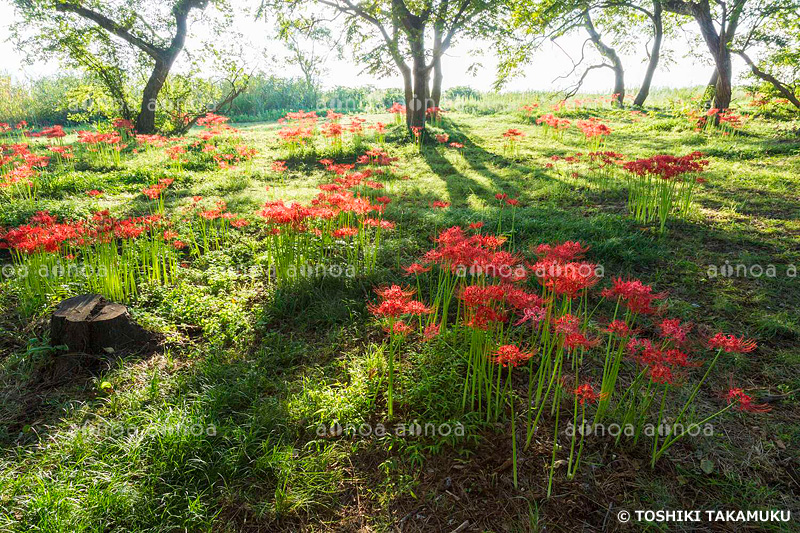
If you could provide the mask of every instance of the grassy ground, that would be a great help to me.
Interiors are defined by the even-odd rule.
[[[277,290],[246,270],[257,262],[259,232],[255,223],[228,247],[189,264],[175,287],[146,287],[129,305],[136,320],[164,336],[153,353],[118,356],[89,369],[47,347],[46,308],[31,318],[19,316],[13,284],[3,283],[0,367],[0,531],[457,531],[493,531],[669,529],[697,530],[697,524],[620,526],[616,518],[619,509],[789,509],[800,514],[798,443],[800,439],[800,286],[790,267],[800,263],[800,141],[788,133],[790,124],[755,121],[734,138],[697,133],[666,111],[641,120],[623,111],[572,112],[602,117],[615,130],[606,147],[632,157],[704,151],[712,161],[690,217],[669,222],[664,236],[627,218],[624,182],[599,190],[581,167],[547,166],[553,156],[588,151],[581,135],[574,129],[555,141],[518,115],[449,115],[441,129],[466,146],[460,151],[429,145],[420,152],[389,135],[387,147],[399,168],[385,190],[394,200],[385,214],[399,226],[384,242],[379,271],[370,277],[309,279]],[[613,447],[613,437],[597,438],[589,442],[581,472],[572,482],[556,474],[554,497],[545,499],[552,435],[550,419],[521,460],[519,490],[511,485],[509,430],[504,424],[488,424],[460,410],[462,362],[444,341],[409,346],[399,378],[396,420],[463,424],[464,435],[404,438],[393,435],[333,438],[318,435],[319,424],[376,424],[384,420],[382,336],[365,307],[375,284],[404,280],[399,271],[429,248],[435,229],[483,220],[490,231],[497,223],[496,192],[519,198],[513,243],[526,254],[539,243],[576,239],[591,245],[590,259],[603,265],[606,274],[635,276],[669,293],[669,315],[694,322],[702,332],[720,329],[758,339],[760,347],[751,355],[724,358],[701,396],[701,408],[720,402],[716,395],[731,379],[772,406],[772,412],[757,416],[733,413],[718,421],[714,437],[683,440],[651,470],[647,445]],[[69,218],[85,215],[99,208],[126,215],[146,212],[141,190],[157,177],[177,178],[166,209],[176,213],[198,195],[226,200],[231,211],[249,215],[270,199],[309,200],[329,178],[314,161],[291,161],[284,176],[268,171],[272,160],[284,157],[277,144],[275,123],[243,126],[243,139],[260,151],[252,165],[234,170],[170,170],[159,153],[132,156],[115,168],[86,168],[54,177],[33,202],[4,205],[0,225],[17,225],[42,208]],[[709,267],[774,265],[776,275],[714,276]],[[502,133],[513,126],[527,133],[516,156],[504,156]],[[792,530],[791,524],[750,524],[741,529]],[[741,524],[705,525],[708,530],[733,530]],[[429,209],[435,199],[452,203],[448,210]],[[90,188],[105,191],[98,200],[85,196]]]

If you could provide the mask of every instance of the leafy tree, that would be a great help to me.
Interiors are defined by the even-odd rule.
[[[744,60],[750,68],[752,75],[764,82],[773,93],[786,99],[800,110],[800,45],[800,1],[775,0],[762,10],[760,22],[751,26],[748,33],[734,43],[732,50]],[[754,50],[758,57],[752,60],[750,50]]]
[[[642,106],[648,97],[653,77],[659,64],[665,31],[661,0],[600,0],[596,1],[580,0],[565,1],[557,0],[540,0],[536,2],[516,0],[513,9],[513,19],[517,34],[516,42],[505,46],[499,43],[501,59],[497,85],[501,85],[530,61],[534,52],[547,41],[554,41],[579,29],[585,30],[590,38],[583,44],[591,43],[603,59],[600,63],[586,67],[576,84],[567,91],[567,97],[576,94],[591,71],[607,68],[613,71],[615,103],[621,107],[625,94],[625,73],[623,64],[615,46],[619,45],[629,47],[634,35],[639,36],[631,29],[640,26],[643,19],[651,24],[653,33],[652,46],[648,53],[648,69],[633,105]],[[573,74],[587,58],[582,48],[580,60],[573,62],[573,67],[567,76]],[[604,39],[604,35],[609,35],[611,40]]]
[[[166,83],[171,69],[184,48],[193,12],[202,12],[209,5],[209,0],[176,0],[169,2],[157,2],[147,0],[13,0],[22,19],[15,27],[18,47],[40,57],[45,57],[54,52],[74,66],[78,66],[94,74],[119,105],[121,115],[125,118],[135,120],[136,130],[142,133],[150,133],[156,130],[156,113],[159,95]],[[131,74],[150,65],[150,72],[142,89],[137,113],[132,110],[135,105],[129,89],[132,85]],[[38,30],[33,37],[26,37],[26,31],[33,26]]]
[[[442,74],[442,58],[458,36],[476,36],[498,31],[504,26],[500,23],[505,2],[484,0],[378,0],[368,3],[349,0],[291,0],[285,1],[265,0],[262,4],[262,11],[268,7],[282,10],[281,23],[309,27],[314,23],[330,21],[319,14],[323,7],[344,25],[346,42],[352,46],[355,58],[372,74],[389,75],[399,71],[403,78],[408,127],[425,128],[426,108],[439,106],[441,94]],[[429,87],[433,73],[433,88]]]

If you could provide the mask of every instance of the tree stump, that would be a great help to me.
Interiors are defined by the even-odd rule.
[[[108,302],[102,296],[94,294],[73,297],[61,302],[51,318],[51,342],[52,346],[65,345],[72,351],[93,354],[109,353],[125,349],[135,349],[143,347],[150,339],[149,333],[133,321],[124,305]]]

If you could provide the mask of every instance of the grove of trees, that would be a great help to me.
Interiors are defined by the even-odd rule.
[[[769,94],[786,99],[800,109],[798,64],[800,57],[800,0],[269,0],[228,2],[224,0],[13,0],[19,19],[12,38],[31,61],[56,57],[69,67],[80,69],[94,80],[96,90],[115,103],[120,117],[133,121],[138,132],[185,131],[207,108],[199,103],[213,101],[215,111],[228,107],[245,91],[249,78],[242,61],[228,58],[222,82],[204,83],[202,73],[175,74],[173,67],[180,58],[194,62],[201,55],[221,56],[213,46],[200,50],[186,50],[187,36],[197,29],[225,41],[233,11],[251,13],[263,22],[266,34],[283,40],[290,54],[288,61],[302,69],[307,92],[316,101],[326,58],[332,52],[355,60],[365,71],[378,76],[400,75],[408,128],[425,128],[427,110],[440,107],[447,66],[447,53],[458,40],[490,43],[499,60],[496,87],[535,66],[536,54],[546,42],[557,42],[567,35],[582,35],[586,41],[568,74],[578,81],[564,93],[567,99],[578,92],[586,79],[605,71],[613,75],[613,100],[618,107],[626,104],[625,95],[632,81],[638,89],[632,105],[645,106],[651,87],[664,67],[665,50],[678,39],[697,39],[690,48],[711,64],[707,105],[723,111],[731,106],[734,60],[743,61]],[[648,64],[642,80],[628,80],[622,58],[635,49]],[[196,102],[167,106],[165,94],[188,95],[201,86],[206,90]],[[209,17],[209,11],[221,13],[222,17]]]

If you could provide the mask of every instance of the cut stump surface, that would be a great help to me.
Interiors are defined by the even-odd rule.
[[[53,346],[66,345],[71,351],[95,354],[107,353],[127,349],[140,348],[150,340],[150,334],[133,321],[124,305],[108,302],[101,295],[90,294],[73,297],[61,302],[51,318],[51,342]]]

